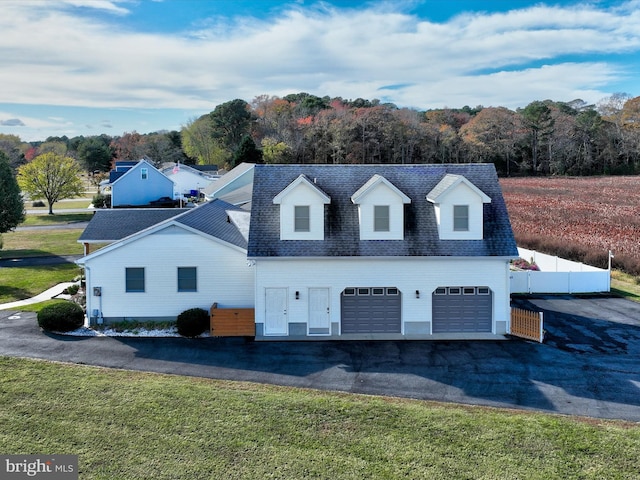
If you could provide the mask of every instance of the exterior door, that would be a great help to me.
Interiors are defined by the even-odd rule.
[[[330,335],[330,297],[328,288],[309,288],[309,314],[308,333],[311,335]]]
[[[288,335],[287,308],[287,288],[265,288],[265,316],[264,335]]]

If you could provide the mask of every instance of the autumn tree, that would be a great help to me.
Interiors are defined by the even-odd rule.
[[[11,167],[16,167],[23,163],[24,163],[24,153],[31,147],[27,144],[25,145],[17,135],[5,134],[0,133],[0,152],[4,153]]]
[[[20,190],[7,157],[4,153],[0,151],[0,234],[11,230],[24,221],[24,205]]]
[[[195,159],[196,163],[200,165],[224,165],[230,158],[218,139],[214,138],[213,131],[213,126],[209,113],[188,122],[187,125],[183,126],[180,133],[182,142],[183,149],[187,156]]]
[[[81,171],[79,166],[75,160],[69,157],[63,157],[52,152],[48,152],[37,157],[29,163],[20,167],[18,171],[17,181],[21,189],[33,199],[47,199],[49,210],[48,214],[53,215],[53,204],[62,199],[75,197],[82,194],[83,187],[80,175]]]

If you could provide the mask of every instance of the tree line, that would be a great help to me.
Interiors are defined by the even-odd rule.
[[[37,156],[50,152],[75,159],[87,172],[107,172],[115,160],[133,160],[145,158],[157,165],[167,162],[209,164],[230,168],[241,162],[338,164],[343,163],[441,163],[492,162],[501,175],[584,175],[640,173],[640,97],[617,93],[593,105],[580,100],[565,102],[547,100],[530,102],[526,107],[513,110],[503,107],[448,108],[420,111],[374,100],[319,97],[305,92],[280,97],[261,95],[249,102],[237,99],[219,105],[211,112],[191,120],[178,131],[143,134],[132,132],[114,137],[105,135],[86,137],[51,137],[42,142],[24,143],[17,136],[0,134],[0,146],[14,167],[30,162]]]

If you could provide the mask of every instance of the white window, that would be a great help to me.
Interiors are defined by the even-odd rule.
[[[310,232],[310,206],[294,206],[294,232]]]
[[[374,205],[374,232],[390,232],[390,211],[388,205]]]
[[[146,180],[148,177],[148,169],[146,168],[141,168],[141,178],[142,180]]]
[[[453,205],[453,226],[454,231],[469,231],[469,205]]]

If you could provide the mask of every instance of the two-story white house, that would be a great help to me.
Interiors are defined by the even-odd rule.
[[[449,337],[484,338],[508,333],[510,320],[509,293],[509,261],[518,254],[495,169],[492,164],[467,164],[463,165],[255,165],[248,256],[255,268],[255,313],[257,338],[433,338],[443,334]]]

